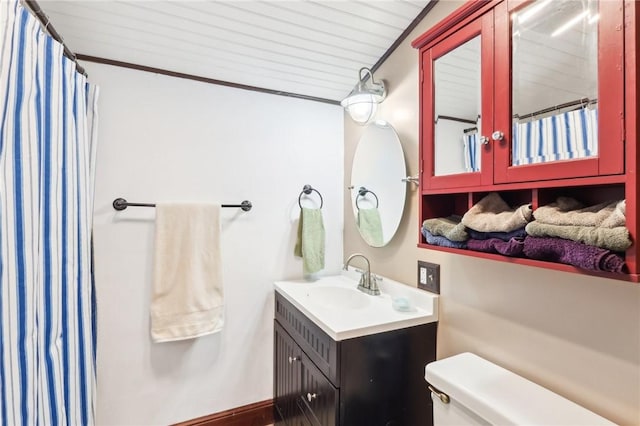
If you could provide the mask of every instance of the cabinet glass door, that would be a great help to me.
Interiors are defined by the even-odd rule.
[[[511,36],[512,40],[512,165],[522,165],[578,158],[594,157],[598,155],[597,86],[598,71],[597,67],[598,21],[597,0],[574,1],[540,0],[512,14]]]
[[[496,70],[497,76],[496,83],[511,81],[510,91],[498,96],[495,133],[499,136],[494,141],[497,159],[496,183],[615,174],[623,172],[623,158],[621,125],[622,101],[622,38],[601,39],[599,28],[603,21],[611,23],[617,12],[606,3],[618,3],[617,1],[577,0],[538,0],[531,2],[511,1],[502,6],[504,15],[496,24],[496,58],[511,58],[509,76],[503,74],[509,66],[508,61],[501,61]],[[606,48],[620,52],[617,58],[611,56]],[[619,115],[612,120],[611,111],[617,111]],[[507,44],[501,44],[505,33],[508,37]]]
[[[481,167],[480,146],[481,124],[481,107],[480,78],[481,74],[480,34],[434,60],[434,109],[435,113],[434,156],[434,176],[441,176],[460,173],[480,172]]]
[[[430,189],[465,187],[483,184],[483,177],[491,177],[493,164],[487,138],[483,130],[483,122],[491,122],[492,108],[492,90],[486,90],[492,76],[492,61],[482,59],[492,57],[492,47],[491,34],[487,34],[485,28],[491,29],[492,14],[489,12],[436,45],[423,54],[423,68],[425,72],[422,97],[426,100],[423,112],[423,141],[432,141],[423,145],[423,187]]]

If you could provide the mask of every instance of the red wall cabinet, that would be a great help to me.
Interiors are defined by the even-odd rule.
[[[637,225],[636,202],[638,189],[636,169],[637,75],[636,59],[638,7],[634,1],[612,0],[565,1],[481,0],[467,3],[413,42],[420,54],[420,126],[421,190],[420,217],[424,219],[463,213],[484,195],[495,190],[513,204],[530,202],[534,208],[553,201],[559,195],[573,196],[587,204],[625,197],[627,204],[627,226],[635,242]],[[591,273],[565,265],[429,246],[421,238],[419,246],[476,256],[578,272]],[[624,255],[630,274],[602,274],[638,282],[635,244]]]

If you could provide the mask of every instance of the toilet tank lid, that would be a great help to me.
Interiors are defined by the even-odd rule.
[[[492,424],[535,425],[616,425],[608,420],[541,386],[471,353],[463,353],[430,363],[425,367],[425,378],[430,384],[479,416]]]

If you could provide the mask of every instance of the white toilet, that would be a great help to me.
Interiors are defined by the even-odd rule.
[[[464,353],[430,363],[425,368],[425,378],[430,386],[434,415],[434,426],[501,425],[521,425],[560,426],[579,425],[583,426],[606,425],[616,425],[608,420],[524,378],[471,353]]]

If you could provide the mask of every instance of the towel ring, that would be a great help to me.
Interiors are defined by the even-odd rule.
[[[320,192],[307,183],[306,185],[304,185],[303,189],[299,196],[298,201],[300,207],[302,210],[301,198],[304,194],[309,195],[313,191],[315,191],[318,195],[320,199],[320,210],[323,206],[323,198]]]
[[[379,200],[376,194],[373,192],[369,190],[364,187],[360,187],[356,196],[355,202],[356,206],[357,209],[360,210],[360,208],[358,204],[358,198],[361,197],[365,197],[367,193],[371,194],[375,197],[376,201],[376,208],[380,207],[379,206]]]

